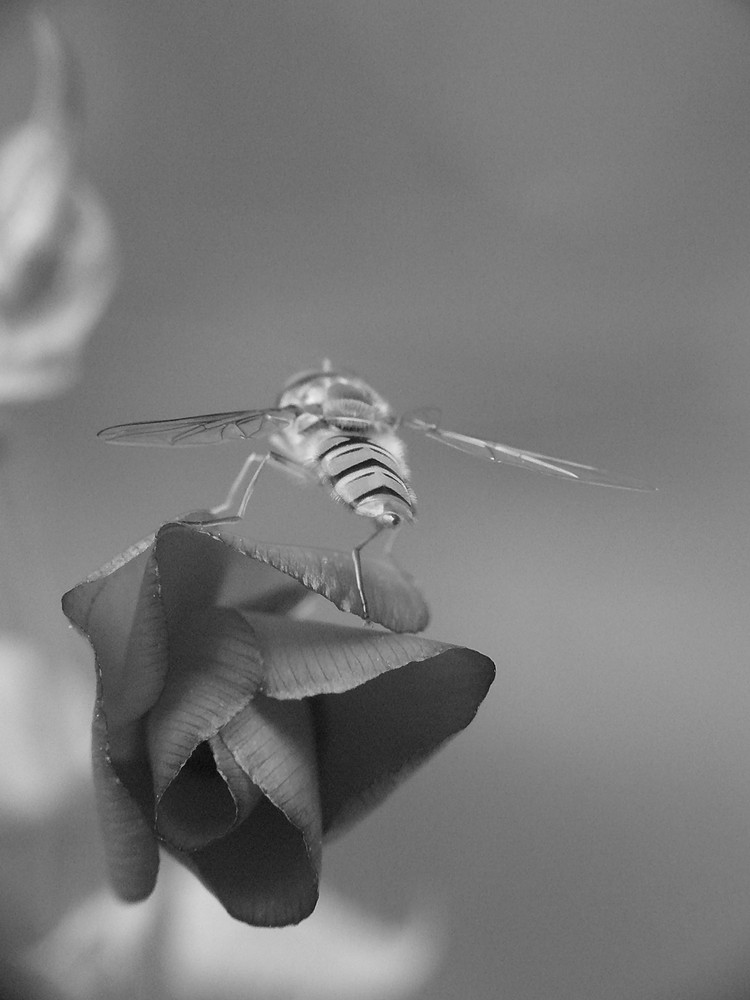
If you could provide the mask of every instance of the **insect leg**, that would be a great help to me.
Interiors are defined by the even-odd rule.
[[[233,482],[224,501],[220,504],[211,508],[192,512],[182,516],[178,519],[189,523],[207,526],[227,523],[237,521],[243,517],[255,483],[261,470],[271,456],[252,453],[245,461],[239,473]],[[237,498],[253,466],[254,470],[244,489],[241,502],[237,505]],[[232,512],[237,509],[237,513]]]
[[[233,482],[223,503],[210,509],[210,515],[219,522],[229,519],[241,519],[244,515],[256,481],[263,467],[269,459],[269,454],[261,455],[252,453],[245,461],[238,475]],[[241,488],[247,480],[239,506],[235,503]],[[247,477],[254,465],[255,468],[248,481]],[[236,509],[236,516],[230,513]]]
[[[372,534],[363,542],[353,548],[352,552],[352,556],[355,574],[355,578],[358,592],[362,605],[364,620],[369,623],[370,621],[366,597],[364,591],[364,583],[360,556],[361,550],[373,540],[387,525],[383,524],[377,524]]]
[[[246,488],[241,502],[238,508],[238,517],[243,518],[257,479],[261,470],[270,458],[270,454],[266,454],[259,459],[258,464]],[[249,471],[250,466],[247,461],[242,471]],[[258,460],[258,456],[253,455],[254,459]]]

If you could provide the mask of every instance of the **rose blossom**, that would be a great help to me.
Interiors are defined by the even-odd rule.
[[[471,722],[495,675],[491,661],[479,653],[412,634],[426,624],[427,609],[415,585],[390,562],[365,560],[372,618],[390,631],[297,619],[289,613],[310,592],[320,593],[344,609],[355,602],[356,584],[349,554],[247,542],[221,531],[171,522],[71,590],[62,600],[65,614],[88,638],[95,651],[98,684],[93,729],[95,783],[112,880],[120,896],[134,901],[148,896],[156,882],[160,844],[197,874],[236,919],[267,926],[295,923],[309,915],[317,902],[323,837],[360,818],[446,740]]]

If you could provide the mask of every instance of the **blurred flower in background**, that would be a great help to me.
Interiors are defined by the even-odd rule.
[[[107,307],[115,286],[117,269],[113,229],[97,193],[81,178],[78,160],[82,136],[82,103],[78,75],[71,56],[45,15],[37,12],[31,21],[38,68],[37,90],[31,116],[0,144],[0,402],[22,402],[51,396],[67,389],[77,378],[80,351]]]
[[[24,456],[15,435],[11,413],[4,410],[0,430],[0,694],[7,715],[0,742],[3,764],[0,776],[0,848],[3,908],[0,914],[0,993],[14,988],[13,959],[101,880],[97,836],[86,831],[91,816],[90,761],[84,728],[91,695],[80,671],[63,648],[52,608],[45,608],[41,597],[48,572],[43,543],[25,504]],[[28,120],[0,143],[0,404],[30,403],[64,391],[76,380],[80,350],[99,321],[114,291],[116,272],[114,235],[103,206],[79,174],[78,157],[82,133],[81,95],[74,61],[46,16],[37,11],[30,19],[37,74],[36,97]],[[23,996],[32,986],[22,982],[17,987]]]
[[[387,1000],[417,991],[434,971],[439,960],[443,933],[436,918],[419,911],[402,923],[386,923],[368,915],[330,891],[323,891],[316,912],[301,925],[281,931],[249,927],[231,919],[217,902],[186,870],[168,861],[161,878],[162,893],[136,907],[118,901],[105,891],[92,894],[25,956],[26,971],[68,1000],[108,1000],[115,997],[178,997],[182,1000],[231,1000],[242,997],[297,1000]]]
[[[0,701],[7,709],[5,722],[0,733],[0,755],[4,763],[0,782],[0,813],[7,821],[12,817],[17,822],[43,822],[70,801],[80,790],[81,781],[88,778],[89,762],[88,746],[81,725],[81,711],[88,708],[90,695],[77,673],[51,669],[47,658],[37,644],[29,637],[7,631],[0,634]]]

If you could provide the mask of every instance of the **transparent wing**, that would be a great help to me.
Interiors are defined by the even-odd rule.
[[[186,417],[160,421],[140,422],[114,426],[99,431],[97,436],[108,443],[135,445],[168,446],[197,445],[247,439],[275,426],[285,426],[295,419],[299,411],[295,408],[280,409],[246,410]]]
[[[442,429],[435,423],[417,414],[410,414],[401,419],[402,424],[448,446],[490,461],[512,465],[575,482],[641,491],[651,491],[656,488],[634,478],[612,474],[592,466],[569,461]]]

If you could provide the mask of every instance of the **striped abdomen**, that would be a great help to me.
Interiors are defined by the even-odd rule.
[[[403,455],[403,446],[395,434],[389,433],[384,436],[388,446],[367,438],[350,436],[342,434],[325,441],[318,459],[318,466],[323,480],[331,489],[335,498],[343,502],[358,514],[373,518],[384,524],[395,525],[403,521],[411,521],[416,517],[415,496],[407,481],[408,471]]]

